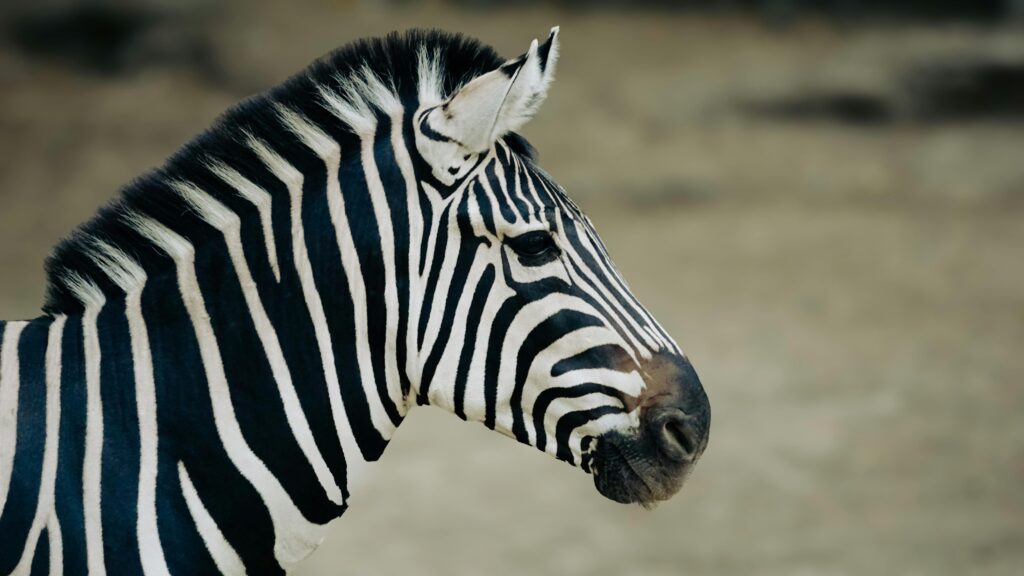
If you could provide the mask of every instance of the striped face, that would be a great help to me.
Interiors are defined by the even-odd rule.
[[[601,492],[620,501],[651,501],[671,496],[707,442],[708,401],[692,368],[675,343],[628,290],[586,215],[539,168],[501,141],[483,156],[455,192],[441,203],[437,233],[428,249],[438,281],[426,284],[427,324],[425,348],[445,351],[425,360],[419,391],[421,398],[538,448],[595,474]],[[448,340],[445,348],[437,347],[437,340]]]
[[[710,413],[707,398],[694,371],[676,344],[629,291],[587,217],[520,147],[518,136],[502,137],[533,115],[550,84],[556,50],[554,32],[547,42],[492,72],[478,77],[446,100],[422,106],[413,117],[418,153],[430,171],[419,184],[431,199],[432,225],[424,228],[425,265],[418,393],[420,401],[441,406],[591,472],[601,493],[617,501],[650,503],[674,494],[707,443]]]

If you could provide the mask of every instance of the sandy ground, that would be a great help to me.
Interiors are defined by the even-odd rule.
[[[564,27],[561,72],[546,108],[526,131],[549,169],[589,211],[632,287],[687,351],[701,375],[713,405],[712,441],[703,461],[680,496],[651,512],[604,501],[581,472],[433,408],[415,410],[327,542],[297,573],[312,574],[1019,574],[1024,564],[1024,358],[1024,124],[989,118],[964,123],[899,119],[871,125],[756,117],[739,104],[831,90],[865,91],[906,107],[899,83],[913,66],[970,56],[1012,60],[1024,57],[1024,36],[1017,30],[908,26],[841,28],[808,22],[780,32],[743,19],[628,13],[377,11],[309,0],[301,10],[271,4],[224,9],[214,43],[223,75],[214,81],[171,65],[108,78],[39,62],[4,49],[0,61],[0,318],[33,317],[42,297],[42,260],[51,245],[132,177],[158,162],[248,90],[277,82],[315,56],[349,38],[415,25],[443,25],[479,36],[512,56],[556,22]]]

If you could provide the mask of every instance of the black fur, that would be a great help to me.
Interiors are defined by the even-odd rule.
[[[80,311],[82,306],[61,279],[68,274],[75,274],[96,284],[109,299],[122,297],[121,293],[93,264],[88,254],[93,242],[98,239],[117,247],[139,262],[150,276],[165,274],[171,269],[168,259],[155,251],[124,223],[124,216],[131,212],[140,213],[164,222],[173,221],[175,231],[197,244],[211,233],[209,228],[190,215],[190,209],[182,198],[169,189],[167,182],[178,179],[192,180],[208,173],[204,164],[207,159],[218,159],[232,166],[254,181],[261,180],[252,175],[266,170],[243,143],[248,134],[258,137],[283,156],[301,144],[280,125],[274,105],[282,105],[301,112],[340,142],[343,151],[359,150],[350,145],[355,136],[320,103],[318,88],[338,89],[338,80],[366,65],[394,88],[404,105],[413,110],[417,105],[418,50],[422,47],[440,54],[444,93],[449,94],[476,76],[501,66],[505,61],[490,47],[464,36],[436,31],[413,30],[405,33],[393,33],[383,38],[359,40],[323,57],[289,80],[230,109],[209,129],[184,146],[161,167],[144,175],[124,188],[120,197],[75,231],[56,247],[46,263],[48,285],[44,311],[50,314],[68,314]],[[512,133],[506,137],[507,144],[522,155],[532,156],[533,150],[523,138]],[[227,205],[231,205],[230,190],[206,190]],[[266,188],[273,194],[285,193],[278,186]]]

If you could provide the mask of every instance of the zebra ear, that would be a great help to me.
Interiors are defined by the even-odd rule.
[[[420,118],[417,142],[420,152],[434,168],[436,173],[454,174],[452,169],[456,159],[483,152],[504,135],[521,127],[538,111],[545,98],[554,74],[558,51],[558,27],[554,27],[543,45],[534,40],[526,53],[471,81],[460,89],[443,103],[429,110]]]

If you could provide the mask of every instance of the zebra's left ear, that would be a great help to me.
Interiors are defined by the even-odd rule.
[[[558,27],[554,27],[543,45],[534,40],[526,53],[471,81],[441,104],[428,109],[419,117],[416,137],[418,150],[432,167],[437,178],[448,185],[463,175],[474,156],[489,149],[496,141],[508,133],[521,127],[536,114],[544,100],[553,78],[558,48]]]

